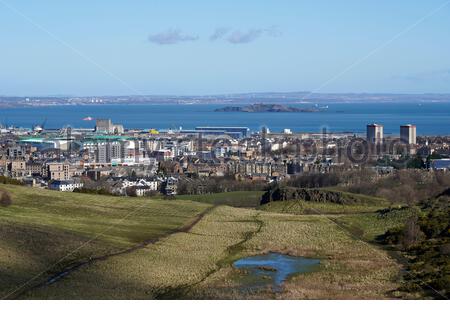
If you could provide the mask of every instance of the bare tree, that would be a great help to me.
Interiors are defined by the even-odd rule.
[[[416,244],[420,237],[421,233],[420,227],[418,223],[418,217],[416,216],[411,216],[407,221],[405,225],[403,237],[402,244],[404,248],[409,248],[415,244]]]

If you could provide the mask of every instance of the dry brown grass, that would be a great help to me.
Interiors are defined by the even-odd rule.
[[[235,290],[225,290],[222,278],[229,279],[237,272],[230,267],[221,271],[222,276],[211,277],[208,283],[203,283],[206,294],[216,298],[270,298],[293,299],[384,299],[390,297],[389,292],[398,288],[397,277],[401,267],[383,251],[363,241],[355,239],[333,222],[324,216],[297,216],[277,214],[264,214],[260,216],[265,225],[260,232],[246,244],[242,255],[254,255],[262,252],[275,251],[298,256],[319,257],[323,259],[319,271],[295,276],[285,283],[283,292],[275,295],[268,290],[260,292],[247,292],[238,290],[239,283],[233,282],[227,285],[228,289],[233,286]],[[219,289],[216,292],[210,288],[215,286]]]
[[[228,257],[228,248],[242,240],[245,232],[256,229],[257,225],[251,218],[258,213],[254,211],[236,209],[229,207],[218,207],[211,213],[205,216],[190,232],[175,234],[154,245],[127,255],[112,258],[105,261],[100,261],[78,271],[64,279],[48,287],[33,291],[26,297],[33,298],[45,298],[88,299],[92,298],[125,299],[148,299],[160,297],[172,297],[178,294],[179,290],[201,281],[212,272],[219,269],[218,262]]]
[[[382,299],[389,298],[389,292],[397,287],[397,277],[400,266],[383,251],[365,242],[353,238],[326,216],[299,216],[223,207],[219,207],[209,214],[188,233],[176,234],[155,245],[131,254],[95,263],[46,288],[31,292],[30,298],[85,298],[140,299],[164,298],[265,299],[273,298],[286,299]],[[244,256],[258,254],[270,251],[275,251],[309,257],[319,257],[323,259],[319,270],[311,273],[295,276],[285,283],[283,292],[275,294],[268,288],[261,290],[246,290],[239,272],[231,266],[232,260]]]
[[[93,262],[50,285],[28,291],[22,298],[89,299],[217,298],[232,299],[278,298],[283,299],[378,299],[390,298],[389,292],[396,289],[400,266],[381,249],[355,238],[329,218],[336,219],[365,230],[372,237],[386,226],[383,220],[373,227],[373,215],[343,215],[336,216],[318,215],[305,216],[220,206],[212,210],[188,232],[175,233],[138,251]],[[0,209],[0,274],[0,293],[7,293],[72,250],[78,247],[107,226],[114,225],[108,234],[82,247],[75,256],[66,259],[64,263],[123,249],[146,239],[163,235],[186,223],[210,205],[185,201],[171,201],[121,198],[52,192],[44,192],[22,187],[8,187],[13,197],[13,205]],[[249,291],[241,272],[234,269],[231,263],[237,259],[270,251],[323,259],[318,271],[292,277],[285,284],[282,293],[273,293],[270,287]],[[122,222],[121,217],[130,210],[139,209],[138,213]],[[50,272],[56,272],[60,266],[56,265]],[[44,279],[49,275],[45,272],[39,279]]]

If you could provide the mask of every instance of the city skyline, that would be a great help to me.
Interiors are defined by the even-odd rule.
[[[134,314],[199,319],[228,318],[286,319],[298,314],[349,320],[369,313],[369,318],[428,318],[444,315],[444,307],[430,301],[450,299],[450,43],[450,0],[408,1],[315,0],[217,1],[200,0],[66,1],[0,0],[0,241],[0,299],[43,301],[21,309],[5,300],[2,314],[14,316],[85,319],[87,315],[122,319]],[[399,301],[388,305],[336,304],[331,301]],[[171,300],[188,301],[173,309]],[[75,305],[63,300],[91,301]],[[209,308],[191,301],[208,301]],[[137,307],[125,301],[141,300]]]

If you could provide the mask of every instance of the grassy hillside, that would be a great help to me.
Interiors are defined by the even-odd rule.
[[[370,213],[359,215],[340,215],[332,218],[343,227],[347,229],[356,236],[370,242],[376,241],[378,237],[384,234],[388,230],[392,228],[396,228],[403,225],[408,218],[417,213],[418,208],[412,207],[400,207],[383,210],[376,213]]]
[[[174,201],[116,197],[57,192],[17,186],[4,185],[0,188],[8,191],[12,198],[12,206],[0,207],[0,275],[0,293],[2,297],[38,274],[28,285],[32,284],[74,262],[124,249],[145,241],[158,238],[189,223],[200,213],[207,209],[210,205],[188,201]]]
[[[382,298],[390,297],[390,292],[398,287],[398,277],[401,266],[380,248],[358,238],[336,221],[349,215],[299,215],[223,206],[210,206],[227,200],[234,203],[249,193],[237,193],[201,196],[206,203],[182,200],[154,200],[53,192],[14,186],[1,186],[11,192],[13,203],[10,207],[0,207],[0,293],[3,297],[21,287],[28,288],[20,298],[59,299],[119,298],[124,299],[201,298],[278,298],[285,299]],[[273,292],[269,286],[257,290],[246,288],[245,274],[231,266],[236,259],[271,251],[322,259],[318,271],[291,277],[285,284],[283,292]],[[34,287],[33,284],[39,283],[76,261],[88,261],[64,277],[44,286]],[[371,220],[363,214],[353,215],[350,222],[370,231]],[[112,256],[106,255],[129,248],[150,239],[160,239],[136,250]],[[172,233],[193,222],[197,222],[192,228]],[[103,259],[89,258],[105,255]]]
[[[300,200],[289,200],[285,201],[275,201],[261,206],[260,209],[265,211],[295,214],[347,214],[368,213],[372,213],[386,207],[386,203],[382,200],[377,203],[362,204],[348,205],[323,202],[315,202]]]
[[[177,196],[177,199],[185,200],[189,200],[212,204],[217,205],[227,205],[235,207],[254,208],[260,205],[261,198],[264,193],[263,191],[236,191],[234,192],[219,193],[200,195],[181,195]]]
[[[111,299],[212,298],[232,299],[243,298],[319,299],[348,298],[386,298],[391,290],[397,287],[396,278],[401,267],[383,251],[376,247],[354,238],[326,216],[299,216],[284,214],[267,213],[256,210],[240,209],[223,206],[216,208],[206,216],[188,233],[177,233],[156,244],[130,254],[111,258],[105,261],[98,261],[71,274],[67,277],[51,285],[29,292],[26,298],[107,298]],[[295,255],[322,258],[321,266],[316,272],[295,276],[286,283],[282,292],[275,293],[268,287],[256,290],[246,288],[245,275],[230,264],[237,258],[273,251]]]
[[[268,191],[263,197],[266,203],[259,208],[266,211],[296,214],[341,214],[364,213],[374,212],[389,206],[389,202],[382,198],[375,197],[345,192],[333,189],[322,188],[318,189],[278,188]]]

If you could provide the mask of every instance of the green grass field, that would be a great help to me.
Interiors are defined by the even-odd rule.
[[[212,194],[196,195],[180,195],[175,198],[183,200],[189,200],[212,204],[217,205],[227,205],[235,207],[252,208],[259,207],[261,198],[265,191],[234,191],[236,192],[216,193]]]
[[[274,201],[261,206],[260,209],[265,211],[294,214],[353,214],[370,213],[385,208],[386,203],[382,200],[377,204],[368,204],[346,205],[331,203],[314,202],[299,200],[288,200],[286,201]]]
[[[10,186],[4,186],[13,194],[13,206],[0,209],[0,227],[3,233],[0,241],[1,295],[7,294],[42,270],[48,270],[31,282],[41,282],[71,262],[127,248],[146,240],[163,236],[159,241],[134,251],[102,260],[94,260],[52,284],[26,291],[19,298],[32,299],[112,299],[213,298],[234,299],[238,298],[323,299],[382,299],[391,297],[391,291],[397,288],[401,266],[379,247],[363,241],[402,221],[404,216],[396,216],[379,222],[374,214],[318,214],[305,215],[212,205],[217,203],[208,198],[209,203],[180,200],[155,200],[63,193]],[[246,288],[240,272],[232,267],[232,262],[239,258],[264,253],[270,251],[322,259],[321,265],[317,271],[292,277],[285,283],[283,292],[275,293],[269,288],[250,291]],[[199,213],[206,213],[190,230],[168,234],[181,226],[191,223]],[[56,261],[78,247],[77,253],[48,269]],[[362,238],[356,238],[349,227],[362,231]],[[227,197],[220,195],[220,202]],[[94,237],[100,232],[102,236]]]
[[[274,212],[294,214],[340,214],[371,213],[389,206],[389,202],[385,199],[363,195],[350,193],[328,188],[323,188],[322,191],[329,191],[341,193],[343,198],[353,199],[354,204],[341,204],[326,202],[320,202],[308,201],[297,199],[282,201],[276,201],[270,202],[261,206],[260,209],[265,211]]]
[[[37,281],[59,270],[66,265],[86,258],[98,256],[127,248],[147,240],[158,238],[188,223],[210,206],[202,203],[187,201],[154,200],[68,193],[34,189],[25,187],[5,185],[0,187],[12,194],[13,204],[8,207],[0,207],[0,265],[2,277],[0,279],[0,296],[6,294],[35,275],[43,271],[42,277],[38,277]]]
[[[332,219],[357,236],[367,241],[371,242],[375,241],[377,236],[384,234],[388,229],[403,226],[408,217],[414,214],[418,214],[418,209],[412,207],[410,208],[407,207],[403,208],[392,208],[388,214],[371,213],[359,215],[352,215],[336,216]]]

